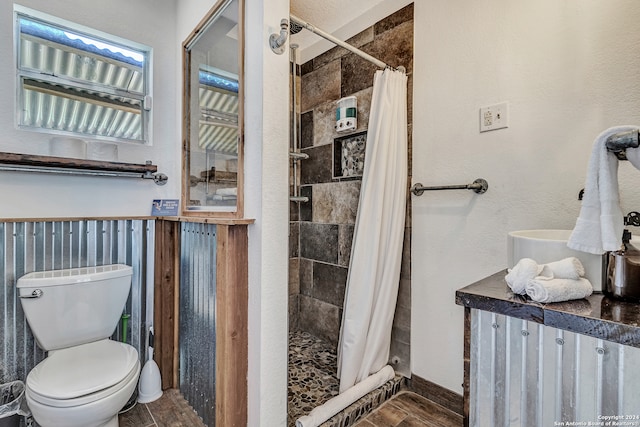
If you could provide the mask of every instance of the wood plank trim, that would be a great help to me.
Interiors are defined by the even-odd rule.
[[[205,217],[179,216],[177,217],[158,217],[168,221],[174,221],[194,223],[210,224],[225,225],[247,225],[255,223],[255,219],[239,219],[225,218]]]
[[[179,387],[177,359],[178,349],[176,345],[178,326],[178,300],[180,245],[180,222],[156,221],[154,281],[154,319],[155,339],[154,358],[160,369],[163,390]]]
[[[157,172],[157,166],[150,164],[139,164],[116,162],[109,162],[93,160],[34,155],[0,152],[0,164],[28,166],[31,167],[44,167],[61,168],[79,170],[127,172],[136,173],[153,173]]]
[[[217,312],[216,337],[216,424],[227,427],[247,425],[247,384],[248,362],[248,235],[246,226],[217,226],[217,269],[216,308]]]

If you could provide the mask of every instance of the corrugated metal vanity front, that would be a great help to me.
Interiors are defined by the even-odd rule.
[[[522,426],[619,425],[640,426],[640,325],[640,305],[611,299],[601,294],[595,294],[586,299],[550,304],[540,304],[512,293],[504,280],[505,272],[500,272],[457,291],[456,303],[465,307],[464,390],[465,426]]]

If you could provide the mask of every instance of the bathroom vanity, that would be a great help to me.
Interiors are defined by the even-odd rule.
[[[506,269],[456,291],[456,304],[464,306],[464,406],[465,426],[490,426],[640,425],[640,311],[640,304],[611,299],[600,293],[596,293],[585,299],[549,304],[535,303],[527,297],[513,294],[505,282]]]

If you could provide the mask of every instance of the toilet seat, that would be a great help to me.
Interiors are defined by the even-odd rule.
[[[109,340],[103,340],[50,352],[49,356],[40,363],[29,373],[26,383],[27,393],[35,400],[46,405],[60,407],[68,407],[82,405],[99,400],[118,391],[131,381],[133,377],[138,375],[140,368],[137,351],[131,345]]]

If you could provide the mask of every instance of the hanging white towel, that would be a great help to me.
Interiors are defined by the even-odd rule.
[[[629,148],[625,150],[626,156],[629,161],[635,168],[640,170],[640,148]]]
[[[606,130],[599,135],[594,142],[588,167],[583,200],[581,210],[567,246],[572,249],[595,254],[601,254],[607,251],[614,251],[620,249],[623,229],[623,215],[619,203],[619,198],[617,174],[618,170],[618,158],[606,149],[606,139],[613,134],[640,129],[636,126],[618,126]]]

